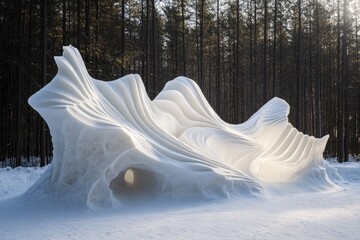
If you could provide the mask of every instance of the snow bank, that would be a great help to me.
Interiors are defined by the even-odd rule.
[[[112,206],[136,199],[167,197],[181,199],[230,197],[239,195],[246,196],[254,196],[261,195],[269,184],[295,184],[299,186],[323,189],[335,186],[327,176],[324,160],[322,156],[328,137],[317,139],[297,131],[288,121],[289,106],[283,99],[275,98],[268,102],[245,123],[234,125],[222,121],[210,106],[195,82],[185,77],[179,77],[169,82],[153,101],[149,99],[142,81],[138,75],[128,75],[118,80],[107,82],[96,80],[90,77],[79,53],[76,48],[69,46],[64,48],[63,56],[55,57],[59,72],[52,81],[29,99],[30,105],[42,115],[50,129],[54,147],[52,165],[47,172],[27,193],[27,197],[51,193],[66,201],[79,204],[85,204],[91,208]]]
[[[0,168],[0,199],[4,198],[8,198],[20,194],[24,192],[39,178],[41,174],[43,174],[46,168],[18,167],[14,169],[10,167],[5,168]]]
[[[359,162],[345,162],[341,163],[335,163],[331,165],[334,167],[335,167],[339,175],[341,175],[342,179],[343,180],[349,182],[356,182],[360,183],[360,171]]]

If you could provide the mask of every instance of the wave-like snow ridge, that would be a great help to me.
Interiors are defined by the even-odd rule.
[[[52,165],[47,172],[27,193],[28,197],[40,191],[51,192],[66,200],[80,204],[85,203],[91,208],[110,206],[137,198],[165,196],[178,199],[187,198],[206,198],[229,197],[237,195],[261,195],[269,184],[288,183],[300,184],[305,183],[315,188],[324,188],[333,186],[326,173],[324,160],[322,156],[328,136],[318,139],[304,134],[295,129],[288,121],[289,106],[284,100],[277,98],[272,99],[244,123],[236,125],[229,124],[220,119],[211,107],[195,82],[185,77],[179,77],[167,83],[164,88],[152,102],[149,98],[139,75],[133,74],[114,81],[106,82],[93,79],[89,74],[77,49],[71,46],[64,47],[63,56],[55,58],[59,70],[54,79],[29,99],[29,103],[46,121],[50,129],[54,148]]]

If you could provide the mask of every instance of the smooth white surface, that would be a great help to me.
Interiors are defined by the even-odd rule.
[[[116,81],[106,82],[93,79],[89,76],[79,52],[74,47],[64,47],[63,56],[55,58],[59,71],[52,81],[29,99],[30,105],[40,113],[50,128],[54,148],[52,165],[43,176],[26,194],[26,198],[40,200],[50,195],[66,205],[87,206],[93,209],[127,204],[136,200],[164,198],[169,199],[207,199],[230,198],[240,196],[263,196],[272,191],[276,192],[337,189],[328,177],[325,163],[322,156],[328,137],[317,139],[297,131],[288,121],[289,106],[284,100],[277,98],[272,99],[260,109],[245,123],[234,125],[222,121],[209,105],[196,83],[185,77],[179,77],[167,83],[164,88],[152,102],[149,98],[139,75],[128,75]],[[130,168],[132,173],[133,184],[129,184],[124,175]]]

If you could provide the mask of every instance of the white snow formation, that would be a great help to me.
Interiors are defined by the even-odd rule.
[[[326,172],[325,162],[322,156],[328,136],[318,139],[299,132],[288,122],[289,106],[283,99],[273,98],[244,123],[235,125],[224,122],[213,110],[194,81],[185,77],[179,77],[167,83],[164,88],[154,100],[150,100],[139,75],[129,75],[114,81],[106,82],[94,79],[88,73],[84,63],[77,49],[71,46],[64,47],[63,55],[55,58],[59,70],[54,79],[46,86],[30,97],[29,103],[46,121],[50,129],[54,148],[52,164],[44,175],[26,194],[30,196],[40,192],[54,193],[57,197],[93,208],[112,206],[147,197],[168,197],[178,199],[200,198],[211,199],[220,197],[247,196],[261,196],[269,186],[289,184],[295,184],[313,189],[325,189],[334,187]]]

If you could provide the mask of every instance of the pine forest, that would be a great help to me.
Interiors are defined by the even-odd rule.
[[[97,79],[114,80],[132,72],[141,75],[151,100],[157,95],[167,82],[178,76],[186,76],[196,81],[211,105],[223,120],[232,123],[243,123],[265,103],[273,97],[279,97],[287,101],[291,108],[289,120],[298,130],[316,137],[330,135],[324,157],[337,157],[339,162],[348,161],[350,155],[359,158],[360,148],[360,1],[356,0],[156,0],[58,0],[0,0],[0,161],[6,161],[12,166],[19,166],[23,160],[31,162],[33,158],[41,158],[41,166],[51,162],[52,148],[50,133],[44,121],[26,102],[29,97],[49,82],[57,73],[54,57],[62,54],[62,46],[73,45],[80,51],[91,76]]]

